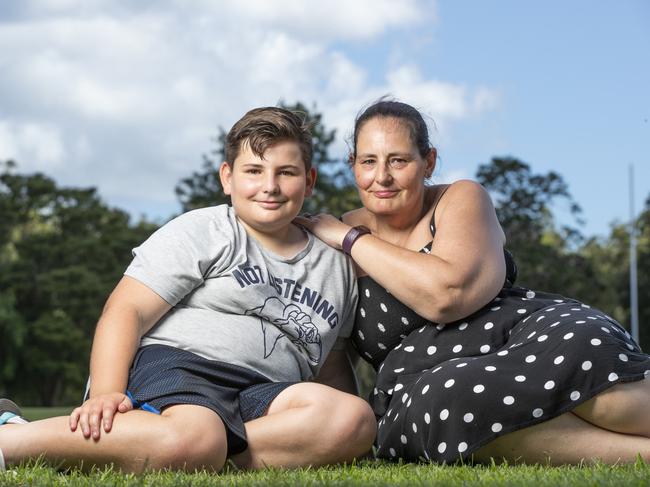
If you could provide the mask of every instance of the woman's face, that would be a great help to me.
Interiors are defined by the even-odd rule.
[[[412,214],[421,211],[425,187],[424,178],[430,176],[435,164],[435,151],[426,158],[422,158],[412,139],[408,125],[397,118],[385,117],[375,117],[364,123],[357,134],[356,157],[353,163],[353,170],[362,203],[370,211],[378,215]]]

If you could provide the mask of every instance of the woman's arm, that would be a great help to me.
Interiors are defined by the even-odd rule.
[[[111,429],[113,417],[116,411],[124,412],[131,408],[131,404],[124,393],[127,386],[129,369],[142,337],[171,307],[168,303],[146,286],[135,279],[125,276],[120,281],[107,300],[97,326],[92,348],[90,364],[90,398],[81,406],[72,412],[70,420],[71,429],[75,430],[79,426],[86,437],[100,438],[101,425],[107,433]]]
[[[483,187],[474,182],[465,180],[452,184],[441,199],[436,210],[436,233],[430,255],[391,244],[373,235],[363,235],[352,247],[352,257],[358,266],[402,302],[410,307],[418,314],[434,322],[446,323],[465,317],[486,304],[496,295],[503,285],[506,271],[503,250],[505,239],[489,196]],[[338,248],[350,227],[331,217],[320,215],[306,222],[299,221],[324,241]]]

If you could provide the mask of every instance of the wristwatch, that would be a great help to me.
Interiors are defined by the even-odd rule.
[[[362,225],[351,228],[345,236],[342,243],[342,251],[348,255],[351,255],[351,249],[354,243],[363,235],[371,233],[370,229]]]

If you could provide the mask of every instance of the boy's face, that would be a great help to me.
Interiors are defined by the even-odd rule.
[[[281,141],[268,148],[261,159],[253,153],[247,143],[243,143],[238,155],[233,164],[223,163],[220,169],[220,176],[224,192],[231,197],[233,207],[240,220],[246,225],[259,232],[266,234],[284,231],[301,209],[305,197],[311,194],[315,181],[316,172],[313,168],[307,173],[298,143],[290,141]]]

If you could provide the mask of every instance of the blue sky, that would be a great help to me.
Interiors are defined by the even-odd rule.
[[[628,219],[628,165],[635,164],[636,212],[650,194],[650,3],[642,0],[517,2],[513,1],[354,0],[309,1],[161,0],[153,4],[129,0],[9,0],[0,6],[0,159],[15,158],[21,171],[43,171],[64,185],[97,186],[102,197],[111,204],[161,221],[179,211],[173,189],[178,181],[200,167],[201,154],[212,150],[211,138],[219,126],[228,127],[248,109],[285,100],[316,104],[326,123],[340,134],[332,155],[345,156],[344,136],[349,134],[355,114],[362,106],[388,92],[418,107],[436,122],[435,140],[442,158],[435,177],[441,182],[474,176],[478,165],[495,156],[512,155],[530,164],[534,172],[558,171],[566,180],[572,195],[583,208],[586,235],[606,235],[611,221]]]

